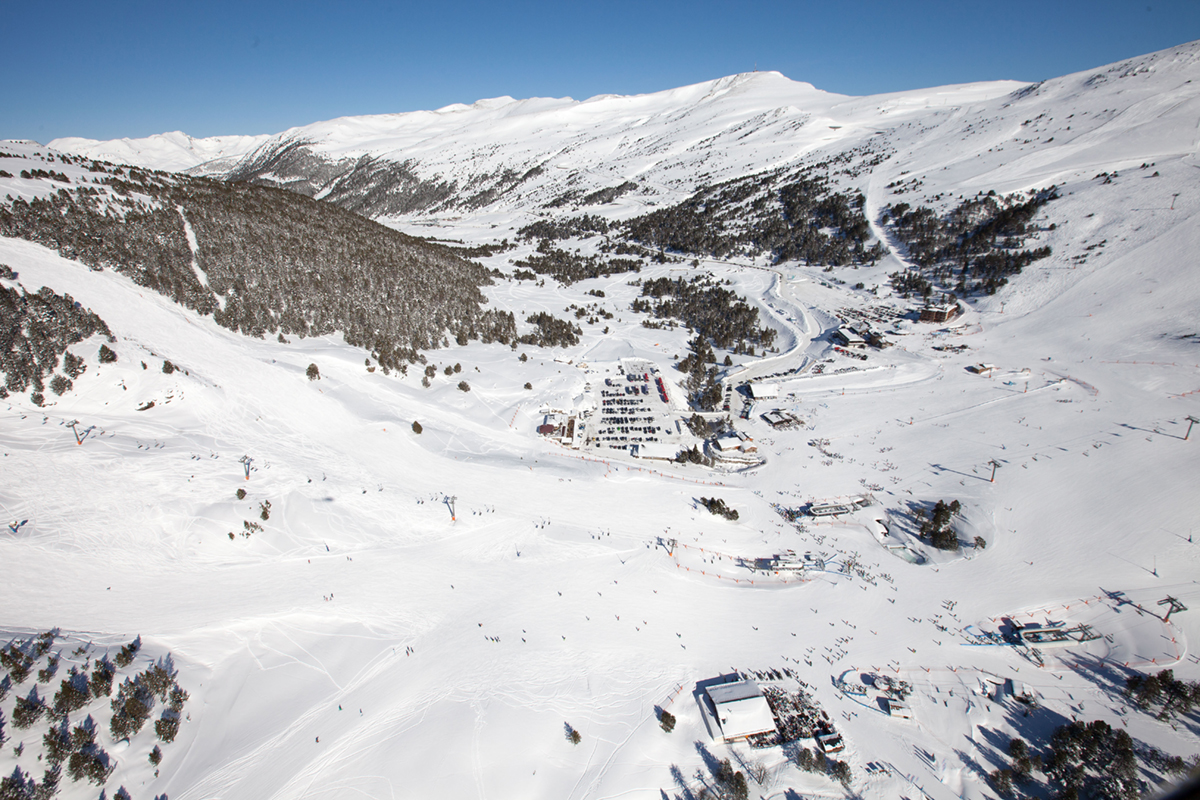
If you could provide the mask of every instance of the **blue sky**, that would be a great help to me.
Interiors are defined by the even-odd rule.
[[[234,133],[268,133],[337,116],[409,111],[503,95],[574,97],[652,92],[755,69],[774,70],[829,91],[859,95],[991,79],[1041,80],[1200,39],[1200,0],[1087,0],[930,1],[906,0],[745,1],[592,2],[429,0],[422,2],[172,2],[74,1],[41,3],[0,1],[0,138],[135,137],[176,129],[198,136]]]

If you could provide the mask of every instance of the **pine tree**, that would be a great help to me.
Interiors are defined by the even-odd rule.
[[[140,635],[132,641],[123,646],[119,652],[115,660],[117,667],[124,668],[128,666],[132,661],[134,657],[140,649],[141,645]]]
[[[12,774],[0,780],[0,798],[16,800],[32,800],[36,787],[36,782],[22,771],[20,767],[16,765]]]
[[[87,676],[79,671],[77,667],[72,667],[67,677],[61,682],[60,687],[54,698],[53,705],[56,714],[63,715],[82,708],[86,705],[90,698],[89,682]]]
[[[19,729],[25,729],[30,727],[40,719],[46,709],[43,699],[38,694],[37,686],[35,684],[26,697],[17,697],[13,710],[13,724]]]
[[[93,698],[106,697],[111,694],[113,681],[115,674],[115,667],[106,655],[94,663],[89,683],[91,693]]]
[[[63,715],[58,725],[52,725],[43,736],[43,742],[46,760],[52,764],[59,764],[67,759],[72,751],[72,743],[70,723],[67,716]]]

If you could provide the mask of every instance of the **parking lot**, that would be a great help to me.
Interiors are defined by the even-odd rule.
[[[629,360],[621,362],[597,385],[598,399],[598,419],[594,419],[586,446],[605,449],[628,450],[633,445],[668,442],[681,442],[680,430],[670,404],[667,385],[653,363]]]

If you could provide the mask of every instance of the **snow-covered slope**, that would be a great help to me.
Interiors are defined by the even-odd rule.
[[[175,131],[137,139],[126,138],[106,141],[69,137],[52,140],[48,146],[57,151],[81,155],[98,160],[176,172],[197,168],[212,170],[224,169],[268,140],[269,135],[235,135],[194,138],[180,131]]]
[[[1200,680],[1200,613],[1184,610],[1163,621],[1167,596],[1200,609],[1200,542],[1194,540],[1200,449],[1187,417],[1200,417],[1198,172],[1200,48],[1193,44],[1032,86],[985,84],[867,98],[834,97],[765,73],[634,99],[495,101],[419,114],[318,123],[262,146],[302,141],[328,165],[365,156],[407,161],[417,180],[455,182],[459,197],[477,175],[544,168],[478,207],[426,208],[390,220],[473,245],[494,242],[540,213],[577,213],[536,207],[567,190],[638,181],[640,189],[594,211],[618,219],[687,195],[695,185],[788,164],[825,162],[837,184],[864,192],[868,218],[890,251],[876,266],[765,265],[761,256],[644,265],[639,280],[709,272],[748,299],[779,332],[780,353],[730,356],[729,385],[753,379],[779,386],[779,400],[754,403],[731,391],[733,426],[754,440],[761,466],[717,470],[637,458],[607,446],[571,450],[536,434],[547,413],[581,411],[652,363],[662,370],[670,403],[649,395],[654,412],[686,418],[673,361],[692,334],[683,328],[649,327],[630,307],[641,291],[626,273],[575,282],[501,280],[486,289],[492,307],[525,316],[593,304],[613,317],[586,320],[578,346],[550,349],[473,343],[425,353],[433,372],[386,375],[337,336],[287,340],[243,338],[111,271],[95,271],[32,243],[0,238],[3,286],[68,293],[112,328],[117,363],[98,363],[98,338],[71,347],[88,365],[71,390],[39,407],[13,393],[0,404],[0,506],[15,525],[0,536],[0,624],[15,634],[61,626],[62,671],[141,632],[146,647],[135,668],[170,650],[190,696],[186,718],[157,771],[146,762],[154,731],[112,743],[105,709],[96,718],[116,767],[107,786],[141,798],[528,797],[697,797],[724,758],[751,777],[751,796],[996,798],[987,773],[1010,766],[1009,737],[1022,736],[1043,755],[1050,731],[1072,720],[1104,720],[1148,748],[1189,757],[1200,751],[1194,716],[1171,725],[1137,709],[1120,690],[1127,677],[1170,667],[1180,679]],[[1013,192],[1053,184],[1061,194],[1034,220],[1032,238],[1054,250],[948,326],[915,323],[886,280],[908,261],[879,212],[899,201],[945,209],[981,191]],[[733,670],[794,674],[845,739],[850,787],[796,767],[793,748],[721,743],[701,685]],[[1088,627],[1098,638],[1037,654],[985,635],[1045,621]],[[959,500],[958,552],[938,552],[915,535],[914,510]],[[872,317],[894,346],[857,359],[829,347],[838,318]],[[40,779],[43,724],[8,733],[0,776],[19,764]],[[0,193],[32,199],[80,182],[76,165],[30,163],[71,179],[0,178]],[[790,523],[780,511],[871,494],[873,503],[854,513]],[[890,715],[863,675],[908,681],[911,718]],[[789,550],[826,559],[804,577],[745,566]],[[481,261],[508,274],[532,242]],[[796,415],[799,427],[775,430],[760,415],[774,408]],[[740,514],[735,522],[709,513],[699,501],[717,496]],[[63,798],[93,797],[96,787],[64,780]],[[1038,697],[1032,709],[1004,693],[1024,686]],[[1,702],[8,719],[33,676]],[[661,709],[678,718],[670,734],[657,723]],[[670,441],[695,444],[682,424]]]
[[[842,184],[871,192],[877,206],[883,186],[903,176],[922,178],[925,196],[980,188],[1001,191],[1052,184],[1085,165],[1100,171],[1121,164],[1195,152],[1196,44],[1192,44],[1033,85],[1002,81],[944,87],[857,98],[826,93],[773,72],[749,73],[648,95],[595,97],[587,100],[497,98],[430,111],[342,118],[295,128],[265,139],[247,137],[218,154],[215,140],[197,140],[189,167],[221,154],[225,160],[201,167],[205,173],[257,179],[334,200],[373,216],[402,219],[439,212],[444,216],[485,209],[523,216],[552,201],[634,182],[638,187],[609,212],[621,215],[680,199],[702,185],[788,165],[834,160],[847,174],[835,175]],[[138,163],[170,170],[185,166],[176,151],[181,134],[167,134],[135,147]],[[53,146],[73,152],[106,152],[119,161],[124,142],[96,143],[86,150],[60,139]]]

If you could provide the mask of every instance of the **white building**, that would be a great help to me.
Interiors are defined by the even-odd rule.
[[[750,679],[707,687],[707,693],[713,705],[723,740],[727,742],[746,738],[760,734],[773,733],[776,728],[773,714],[759,686]]]
[[[750,383],[749,389],[754,400],[775,399],[779,397],[780,388],[778,384]]]
[[[867,345],[867,341],[862,333],[852,327],[840,328],[833,333],[832,337],[834,341],[845,347],[851,347],[859,349],[865,349]]]
[[[716,438],[713,442],[714,447],[724,455],[736,453],[757,453],[757,447],[752,438],[742,432],[737,432],[724,435]]]

